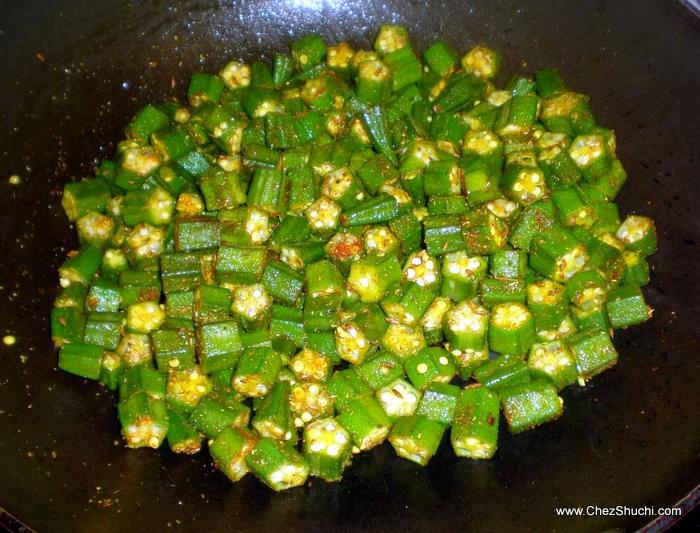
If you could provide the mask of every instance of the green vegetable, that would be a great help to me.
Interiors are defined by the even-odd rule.
[[[658,247],[655,222],[640,213],[623,217],[614,201],[629,176],[616,154],[616,133],[596,124],[587,97],[569,90],[559,73],[550,69],[513,77],[503,86],[496,86],[503,60],[495,50],[479,45],[461,55],[441,40],[418,52],[403,26],[382,25],[371,50],[355,50],[345,42],[330,46],[318,35],[301,36],[287,53],[274,53],[272,63],[229,61],[218,74],[199,72],[191,77],[185,100],[145,106],[128,122],[113,158],[100,164],[93,178],[65,184],[62,205],[78,236],[79,249],[70,251],[58,270],[60,282],[49,321],[60,369],[118,391],[118,418],[127,447],[159,447],[165,439],[174,453],[198,454],[204,437],[215,466],[234,482],[250,472],[275,491],[303,485],[309,476],[339,481],[354,455],[388,441],[399,456],[426,466],[449,428],[451,447],[458,457],[487,460],[496,454],[500,413],[513,434],[553,420],[563,412],[562,388],[587,381],[618,362],[612,330],[636,325],[652,317],[641,288],[650,281],[650,257]]]

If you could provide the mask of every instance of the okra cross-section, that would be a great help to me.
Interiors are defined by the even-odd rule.
[[[304,428],[304,455],[309,466],[310,474],[328,481],[339,481],[343,471],[349,462],[352,452],[352,441],[349,432],[344,428],[333,418],[319,419]]]

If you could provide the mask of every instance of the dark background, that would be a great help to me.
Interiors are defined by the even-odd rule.
[[[62,0],[0,1],[0,331],[18,336],[15,347],[0,346],[0,506],[39,531],[139,531],[167,529],[254,530],[301,528],[312,530],[425,530],[454,528],[489,531],[523,529],[581,531],[623,526],[636,529],[651,517],[557,519],[553,506],[673,505],[698,483],[700,441],[699,284],[700,237],[698,167],[700,152],[700,21],[680,4],[664,0],[586,1],[361,2],[308,0],[211,3],[118,2]],[[120,441],[113,396],[96,385],[57,371],[46,322],[57,283],[56,268],[76,242],[59,205],[62,183],[90,175],[97,160],[109,156],[127,121],[145,103],[172,95],[182,97],[191,71],[219,69],[229,58],[253,59],[284,48],[296,37],[315,30],[333,42],[345,39],[368,47],[381,22],[407,24],[418,50],[439,36],[462,50],[482,41],[505,55],[507,72],[531,72],[546,65],[558,68],[572,88],[590,95],[598,122],[617,130],[619,156],[631,176],[619,199],[623,213],[645,213],[657,219],[660,243],[647,296],[656,310],[654,320],[614,336],[621,363],[585,387],[565,390],[566,413],[559,421],[515,437],[505,434],[493,462],[457,461],[444,442],[437,458],[425,469],[396,458],[388,445],[357,457],[340,485],[313,481],[307,487],[273,495],[250,476],[234,485],[212,469],[205,453],[193,458],[152,450],[126,451]],[[19,187],[7,183],[13,173],[23,177]]]

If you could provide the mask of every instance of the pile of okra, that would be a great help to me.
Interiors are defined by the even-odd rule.
[[[338,481],[354,455],[388,441],[398,455],[425,466],[447,432],[456,456],[482,460],[496,453],[500,417],[514,434],[560,417],[563,409],[560,389],[585,382],[618,362],[611,331],[645,321],[652,315],[639,288],[649,281],[647,258],[657,247],[653,220],[633,214],[622,220],[614,201],[627,176],[615,153],[615,132],[597,125],[586,96],[570,91],[554,69],[510,79],[502,90],[492,84],[501,64],[498,53],[479,45],[460,57],[447,43],[438,40],[418,56],[404,27],[384,25],[370,50],[355,50],[345,42],[330,47],[316,34],[294,41],[290,54],[276,54],[273,64],[230,62],[217,74],[195,73],[190,80],[186,105],[172,100],[142,108],[126,127],[113,159],[100,163],[94,178],[66,184],[62,204],[81,242],[59,269],[60,287],[51,316],[53,342],[60,348],[58,367],[118,391],[118,416],[126,446],[159,448],[164,442],[176,453],[198,454],[204,441],[217,467],[234,482],[250,471],[275,491],[304,484],[309,476]]]

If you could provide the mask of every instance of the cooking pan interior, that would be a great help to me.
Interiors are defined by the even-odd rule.
[[[672,505],[698,482],[700,439],[698,341],[700,236],[698,167],[700,137],[696,98],[700,89],[700,22],[679,4],[649,0],[599,1],[452,1],[430,2],[275,0],[212,5],[188,0],[177,4],[24,0],[3,3],[0,69],[0,126],[0,329],[17,337],[15,346],[0,346],[0,506],[40,531],[105,531],[161,529],[168,527],[246,530],[301,527],[318,530],[470,528],[474,530],[549,529],[588,530],[645,524],[650,516],[558,518],[554,506]],[[618,199],[623,213],[638,212],[655,217],[661,239],[646,297],[656,309],[654,320],[615,335],[621,363],[584,387],[564,391],[566,412],[560,420],[519,436],[503,435],[497,457],[488,463],[455,459],[446,442],[426,469],[395,457],[388,444],[356,458],[341,484],[312,483],[305,488],[274,495],[249,476],[235,486],[214,470],[205,454],[184,458],[165,451],[125,451],[119,437],[113,396],[95,385],[55,370],[56,356],[50,342],[47,319],[57,283],[55,269],[76,242],[59,205],[63,183],[89,175],[97,161],[110,155],[125,123],[146,102],[183,94],[191,71],[217,71],[229,57],[251,60],[285,48],[297,36],[316,31],[329,40],[368,46],[379,24],[390,21],[407,25],[418,50],[439,36],[462,50],[481,41],[502,51],[509,74],[556,66],[573,89],[590,95],[598,122],[617,130],[620,157],[631,178]],[[8,184],[12,173],[22,177],[21,185]]]

